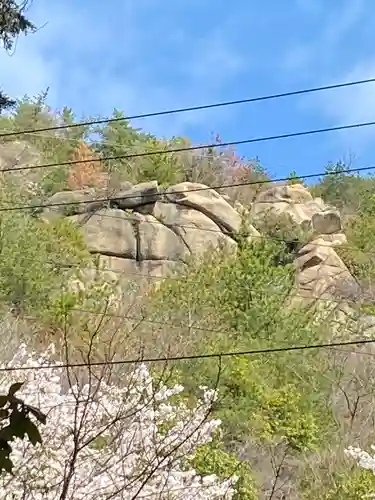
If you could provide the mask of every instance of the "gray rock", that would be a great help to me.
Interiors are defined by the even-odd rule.
[[[159,189],[157,181],[151,181],[139,184],[138,184],[129,189],[119,191],[113,196],[113,200],[119,208],[124,209],[133,209],[143,205],[148,204],[155,203],[160,197]]]

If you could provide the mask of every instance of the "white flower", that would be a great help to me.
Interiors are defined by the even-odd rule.
[[[129,377],[128,387],[111,386],[102,381],[99,386],[71,387],[69,391],[62,391],[64,370],[50,359],[55,351],[52,345],[43,355],[28,354],[25,344],[21,346],[9,365],[15,368],[37,365],[43,369],[5,372],[0,383],[3,392],[8,390],[11,384],[17,381],[26,381],[18,394],[27,403],[48,414],[46,426],[38,424],[44,444],[34,447],[26,441],[18,439],[13,442],[12,458],[14,465],[14,476],[5,475],[0,478],[0,500],[57,500],[66,488],[64,500],[91,500],[144,498],[150,500],[232,500],[235,490],[236,477],[221,480],[214,475],[201,477],[192,469],[186,470],[185,458],[194,456],[197,446],[209,442],[220,424],[219,420],[206,420],[207,415],[216,392],[204,388],[202,399],[194,410],[182,404],[171,403],[167,400],[184,389],[181,385],[173,388],[160,387],[153,393],[153,381],[146,365],[140,365]]]

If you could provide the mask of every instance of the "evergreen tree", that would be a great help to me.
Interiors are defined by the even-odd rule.
[[[19,5],[13,0],[0,0],[0,41],[5,49],[7,51],[11,50],[15,38],[19,35],[35,31],[35,26],[25,17],[24,13],[28,2],[26,1]],[[15,101],[10,98],[0,90],[0,113],[4,110],[15,105]]]

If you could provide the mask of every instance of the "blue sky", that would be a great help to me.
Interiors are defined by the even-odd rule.
[[[12,56],[0,51],[0,82],[8,94],[19,96],[24,94],[35,95],[50,86],[49,103],[54,107],[70,106],[79,115],[109,116],[115,106],[128,114],[133,114],[282,92],[358,79],[375,77],[375,11],[372,0],[315,0],[261,1],[235,0],[229,4],[224,0],[179,0],[175,1],[139,0],[120,1],[34,0],[28,15],[41,28],[36,34],[20,38]],[[162,136],[187,135],[196,143],[210,142],[211,134],[219,133],[224,141],[228,141],[375,120],[375,83],[362,86],[300,97],[294,97],[207,111],[189,113],[156,119],[138,120],[133,124]],[[375,164],[375,127],[366,129],[268,142],[240,147],[239,153],[250,157],[258,156],[262,164],[275,175],[282,176],[294,170],[302,174],[322,171],[327,162],[351,158],[355,168]]]

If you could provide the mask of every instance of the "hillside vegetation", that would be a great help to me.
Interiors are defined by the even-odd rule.
[[[155,181],[162,187],[189,181],[214,186],[250,181],[250,185],[217,190],[245,215],[258,195],[266,189],[270,177],[258,159],[248,160],[227,149],[207,149],[166,154],[166,150],[192,145],[187,138],[158,139],[124,120],[93,127],[80,127],[0,138],[0,167],[8,170],[2,173],[0,200],[0,297],[2,312],[3,359],[7,359],[21,341],[39,347],[68,338],[70,359],[84,359],[88,351],[98,360],[104,360],[111,349],[120,357],[155,356],[188,356],[192,354],[238,352],[286,346],[327,343],[334,338],[333,330],[322,311],[327,304],[317,301],[309,307],[286,308],[286,300],[295,284],[295,258],[299,250],[315,236],[306,230],[295,230],[287,216],[265,221],[257,227],[262,237],[249,238],[242,232],[235,236],[238,246],[236,254],[217,249],[194,261],[189,261],[183,271],[151,287],[137,288],[131,279],[122,291],[122,314],[107,314],[115,291],[102,280],[95,255],[91,254],[78,227],[67,218],[40,219],[37,207],[57,193],[92,189],[103,198],[121,185]],[[245,356],[217,357],[151,365],[151,372],[182,384],[186,390],[177,397],[194,404],[200,386],[214,387],[218,376],[219,398],[214,407],[215,417],[222,419],[222,429],[212,442],[202,446],[192,462],[198,472],[226,477],[238,473],[237,500],[273,499],[355,500],[375,489],[375,477],[370,470],[361,469],[343,450],[354,444],[366,449],[375,441],[373,415],[375,379],[371,344],[330,349],[309,349]],[[375,276],[375,178],[349,174],[344,163],[328,164],[325,177],[308,189],[341,212],[347,243],[335,249],[358,284],[356,289],[339,290],[346,303],[368,318],[375,315],[373,280]],[[42,96],[35,99],[23,98],[12,115],[0,117],[1,132],[74,124],[77,120],[70,108],[57,112],[44,105]],[[90,285],[75,288],[86,268],[92,269]],[[25,166],[38,164],[55,164],[47,168],[10,171],[20,165]],[[110,160],[98,158],[156,152],[152,155]],[[287,184],[301,183],[292,173]],[[345,329],[339,340],[353,339]],[[114,109],[113,118],[124,118],[121,111]],[[36,208],[24,210],[14,209],[26,205]],[[59,165],[74,160],[73,165]]]

